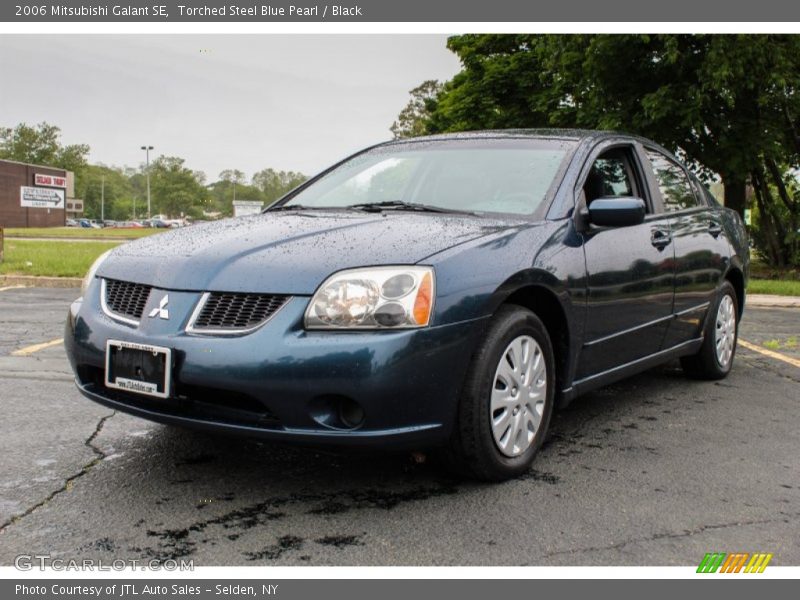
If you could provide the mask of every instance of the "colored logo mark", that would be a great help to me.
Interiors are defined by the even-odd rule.
[[[763,573],[773,556],[773,553],[706,553],[703,559],[697,569],[696,573]]]

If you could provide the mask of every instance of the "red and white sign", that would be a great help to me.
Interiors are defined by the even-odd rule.
[[[67,188],[67,181],[66,177],[42,174],[37,173],[35,176],[35,185],[40,186],[60,188]]]

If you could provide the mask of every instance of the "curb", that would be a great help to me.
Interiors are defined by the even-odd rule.
[[[33,276],[11,275],[0,276],[0,285],[7,286],[15,286],[19,285],[27,287],[60,288],[79,288],[82,283],[82,278],[68,277],[53,277]]]
[[[745,308],[750,307],[775,308],[800,308],[800,296],[786,296],[759,294],[747,294],[745,302]]]

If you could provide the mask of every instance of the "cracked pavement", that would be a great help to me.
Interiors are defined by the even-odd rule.
[[[686,380],[675,362],[587,395],[554,416],[550,436],[530,474],[496,486],[454,480],[431,463],[417,464],[405,455],[329,452],[205,434],[157,425],[91,403],[76,393],[61,345],[24,357],[9,356],[16,348],[61,337],[68,302],[78,294],[76,290],[17,289],[0,292],[0,400],[4,413],[0,488],[0,564],[12,564],[16,554],[48,553],[58,558],[186,558],[198,565],[520,565],[694,565],[709,551],[773,552],[775,565],[800,565],[800,369],[739,347],[733,374],[717,383]],[[756,344],[778,339],[782,352],[797,357],[790,340],[800,329],[800,310],[756,308],[747,310],[739,335]]]

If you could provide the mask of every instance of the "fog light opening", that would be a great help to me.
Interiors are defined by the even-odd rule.
[[[352,400],[348,399],[342,399],[338,404],[338,415],[342,425],[346,428],[350,429],[354,429],[361,426],[365,419],[365,414],[363,409],[359,404]]]
[[[308,414],[315,422],[327,428],[338,430],[353,430],[363,426],[365,419],[365,411],[359,403],[349,397],[342,395],[331,394],[316,397],[311,400],[308,407]]]

